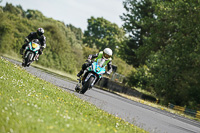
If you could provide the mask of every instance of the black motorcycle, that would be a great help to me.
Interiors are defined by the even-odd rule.
[[[41,45],[40,47],[39,40],[36,39],[36,40],[31,41],[28,45],[27,47],[26,45],[25,51],[25,55],[24,53],[22,65],[24,67],[29,67],[32,62],[36,60],[36,57],[37,59],[39,55],[38,53],[40,49]]]

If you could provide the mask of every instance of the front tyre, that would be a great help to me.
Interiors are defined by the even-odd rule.
[[[34,56],[33,53],[28,53],[30,54],[26,57],[28,58],[25,58],[24,65],[25,68],[27,66],[28,68],[30,64],[31,64],[33,56]]]
[[[86,80],[88,81],[85,83],[80,91],[80,94],[84,94],[88,89],[89,87],[90,89],[91,85],[93,82],[95,78],[92,76],[88,79],[90,80]]]
[[[75,88],[75,91],[79,93],[80,92],[80,88],[78,84],[77,84]]]

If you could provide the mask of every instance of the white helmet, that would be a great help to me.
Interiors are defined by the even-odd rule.
[[[109,48],[105,48],[103,51],[103,57],[105,57],[107,59],[111,57],[112,55],[112,50]]]

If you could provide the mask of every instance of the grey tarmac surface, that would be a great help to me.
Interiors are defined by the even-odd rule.
[[[34,67],[31,66],[27,68],[23,68],[25,69],[30,73],[40,78],[52,83],[57,86],[71,93],[73,93],[80,98],[89,102],[95,105],[99,108],[109,113],[121,118],[142,128],[150,132],[151,133],[200,133],[200,122],[199,122],[182,117],[162,110],[158,109],[127,99],[115,94],[96,88],[87,91],[84,95],[76,93],[74,90],[76,83],[65,78],[60,77],[55,74],[49,73]],[[6,58],[8,60],[15,64],[20,65],[21,67],[21,62],[20,62]]]

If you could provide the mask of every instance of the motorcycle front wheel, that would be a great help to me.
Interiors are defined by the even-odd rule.
[[[27,67],[31,64],[32,59],[31,61],[32,56],[33,58],[33,53],[28,53],[30,54],[26,57],[28,58],[23,59],[25,60],[24,63],[24,67],[28,66]]]
[[[92,76],[87,80],[86,84],[85,82],[84,84],[81,90],[80,89],[80,94],[84,94],[86,92],[93,82],[95,78]]]

